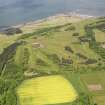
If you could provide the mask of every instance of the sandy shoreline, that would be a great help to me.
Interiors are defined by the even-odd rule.
[[[33,21],[27,22],[20,24],[9,26],[2,26],[1,25],[0,30],[4,30],[10,28],[11,27],[20,28],[27,25],[31,25],[34,24],[35,25],[36,24],[37,25],[43,22],[48,21],[61,17],[65,17],[66,19],[66,17],[79,18],[82,20],[90,18],[95,18],[95,16],[91,16],[83,14],[79,14],[75,12],[72,12],[68,13],[63,13],[57,14],[53,16],[51,16],[41,19]]]
[[[79,14],[74,12],[69,12],[71,13],[64,13],[58,14],[51,16],[41,19],[33,21],[27,22],[17,25],[11,26],[14,27],[21,27],[25,25],[36,24],[37,24],[41,23],[45,21],[49,21],[56,18],[63,17],[71,17],[83,19],[94,18],[95,18],[95,16],[91,16],[83,14]]]

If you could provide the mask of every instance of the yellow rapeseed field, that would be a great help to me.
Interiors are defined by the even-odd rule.
[[[53,104],[69,102],[74,102],[72,101],[76,100],[77,96],[78,96],[75,90],[70,82],[63,77],[59,75],[55,75],[57,76],[51,76],[39,77],[37,78],[24,81],[21,86],[17,89],[17,93],[19,97],[20,105],[38,105]]]

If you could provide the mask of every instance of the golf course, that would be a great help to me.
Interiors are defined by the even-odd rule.
[[[17,26],[10,27],[1,32],[0,33],[0,105],[105,105],[105,17],[91,17],[85,18],[78,16],[59,15],[47,18],[38,22],[31,22]]]

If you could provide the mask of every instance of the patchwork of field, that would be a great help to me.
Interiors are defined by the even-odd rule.
[[[28,80],[24,81],[19,87],[17,91],[18,96],[20,101],[20,105],[38,105],[53,104],[69,102],[73,102],[78,96],[77,92],[76,91],[73,87],[71,83],[63,77],[59,75],[54,75],[56,76],[50,76],[40,77],[33,79],[35,78]]]
[[[89,93],[89,94],[93,96],[93,100],[95,104],[96,103],[99,105],[105,105],[105,72],[103,71],[99,72],[88,73],[83,75],[81,75],[81,80],[83,83],[85,87]]]
[[[32,36],[30,39],[26,39],[26,44],[24,46],[20,46],[17,50],[15,58],[16,63],[21,64],[21,62],[24,57],[24,49],[26,48],[28,50],[29,54],[28,67],[34,69],[46,71],[57,71],[59,70],[59,66],[55,61],[53,55],[55,55],[58,59],[58,63],[60,64],[61,62],[59,61],[63,59],[71,61],[71,65],[73,61],[73,66],[78,67],[79,65],[88,66],[84,63],[90,59],[98,61],[99,56],[92,50],[89,48],[89,44],[87,43],[80,43],[79,39],[77,38],[84,34],[84,33],[79,35],[78,37],[73,36],[73,33],[76,33],[72,31],[68,32],[60,31],[62,32],[49,32],[47,36],[42,36],[35,39]],[[42,60],[44,63],[44,65],[38,65],[37,62],[38,59]],[[97,62],[90,64],[90,66],[93,66],[97,64]],[[69,50],[66,50],[66,48],[67,46]],[[81,31],[80,33],[82,33]]]
[[[47,104],[51,105],[91,105],[92,101],[96,105],[96,104],[101,105],[105,105],[105,71],[104,73],[105,65],[105,39],[104,24],[99,24],[105,20],[101,19],[92,19],[82,20],[81,18],[67,17],[53,17],[53,21],[51,17],[48,20],[40,21],[37,23],[28,23],[21,26],[22,33],[17,35],[12,33],[13,36],[5,35],[0,35],[0,50],[1,56],[0,54],[1,77],[14,83],[13,86],[19,85],[16,92],[17,93],[19,105],[43,105]],[[13,90],[10,95],[14,93],[14,97],[12,97],[17,99],[16,95]],[[16,83],[13,81],[16,80]],[[92,99],[89,98],[92,97]]]

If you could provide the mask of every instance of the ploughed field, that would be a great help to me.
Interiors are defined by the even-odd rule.
[[[63,77],[59,75],[54,75],[56,76],[51,76],[39,77],[24,81],[19,87],[17,90],[18,97],[19,99],[20,105],[38,105],[53,104],[69,102],[74,102],[72,101],[76,100],[78,95],[76,91],[70,82]]]

